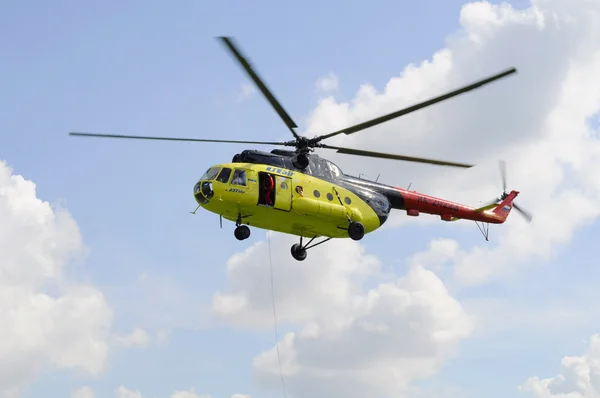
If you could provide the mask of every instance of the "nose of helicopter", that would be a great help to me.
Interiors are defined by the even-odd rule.
[[[210,181],[198,181],[194,187],[194,195],[195,199],[199,205],[206,205],[214,195],[214,192],[212,184]]]

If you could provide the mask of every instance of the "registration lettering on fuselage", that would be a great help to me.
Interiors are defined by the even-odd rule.
[[[266,171],[291,177],[294,173],[295,172],[279,168],[269,166],[269,167],[266,168]]]
[[[448,203],[447,202],[434,199],[430,201],[426,197],[422,196],[418,196],[418,197],[417,201],[421,203],[430,204],[434,206],[438,206],[440,207],[449,209],[455,211],[459,211],[458,206]]]
[[[240,189],[235,188],[231,188],[227,191],[234,193],[246,194],[245,193],[245,191]]]

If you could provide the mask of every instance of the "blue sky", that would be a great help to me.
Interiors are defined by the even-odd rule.
[[[220,230],[218,216],[201,211],[194,216],[193,185],[208,166],[225,161],[247,146],[74,138],[67,135],[68,131],[257,140],[287,139],[285,127],[265,100],[256,96],[240,103],[235,98],[246,77],[214,37],[220,35],[234,35],[302,131],[309,113],[317,104],[314,82],[331,71],[341,79],[337,100],[351,100],[360,85],[369,82],[380,89],[410,62],[420,62],[445,45],[445,37],[457,29],[461,0],[334,2],[181,2],[137,1],[96,4],[67,1],[3,2],[0,8],[0,51],[6,55],[0,65],[3,87],[0,97],[0,155],[17,173],[37,183],[37,197],[65,206],[77,221],[90,254],[83,266],[72,270],[72,277],[90,281],[105,293],[115,313],[114,330],[123,334],[138,326],[152,332],[169,331],[167,344],[114,352],[107,373],[95,379],[68,371],[46,374],[34,382],[23,397],[64,396],[85,383],[93,387],[99,397],[111,397],[118,384],[141,390],[145,397],[167,397],[173,390],[191,388],[223,398],[237,392],[258,396],[270,396],[255,387],[252,377],[252,358],[273,345],[273,331],[250,332],[212,325],[208,312],[213,294],[226,286],[225,264],[231,255],[265,238],[264,232],[255,230],[247,242],[235,241],[230,224]],[[523,334],[514,329],[465,342],[460,356],[448,363],[432,383],[459,387],[473,396],[516,396],[516,386],[532,374],[556,374],[560,357],[583,350],[582,339],[597,331],[589,321],[574,331],[530,330]],[[523,298],[533,290],[541,306],[561,300],[576,306],[576,298],[568,299],[583,287],[591,289],[599,275],[588,259],[599,252],[592,239],[599,231],[597,224],[576,234],[573,244],[545,263],[542,278],[537,268],[521,274],[510,284],[488,286],[457,294],[459,299],[479,296]],[[402,274],[406,257],[428,248],[429,240],[442,235],[470,246],[482,239],[475,227],[457,230],[436,224],[386,230],[364,240],[369,252]]]

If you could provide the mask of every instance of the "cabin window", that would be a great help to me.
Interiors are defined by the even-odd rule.
[[[281,182],[280,186],[282,190],[286,190],[287,189],[287,185],[286,182]]]
[[[320,196],[320,192],[318,190],[314,190],[314,191],[313,193],[316,198],[319,198]]]
[[[242,169],[236,169],[234,172],[232,181],[231,182],[232,185],[246,185],[246,171]]]
[[[223,168],[216,179],[218,181],[223,183],[227,183],[229,180],[230,175],[232,170],[229,168]]]
[[[332,194],[331,193],[327,193],[327,195],[326,196],[329,201],[332,201],[334,198]]]
[[[215,178],[221,168],[219,167],[210,167],[200,179],[201,180],[211,180]]]
[[[345,197],[345,198],[344,200],[347,205],[350,205],[351,203],[351,199],[349,197]]]

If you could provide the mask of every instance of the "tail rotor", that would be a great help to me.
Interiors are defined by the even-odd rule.
[[[500,204],[508,196],[507,189],[506,166],[506,162],[503,160],[499,160],[499,167],[501,176],[503,191],[501,195],[497,198],[489,202],[488,201],[486,206],[490,206],[496,204]],[[513,202],[512,206],[516,210],[528,221],[526,222],[531,222],[533,217],[531,213],[525,210]]]

